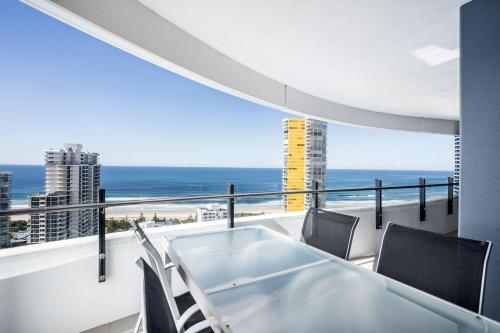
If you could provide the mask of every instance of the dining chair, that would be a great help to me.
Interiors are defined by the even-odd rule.
[[[407,227],[389,222],[384,232],[376,268],[376,272],[480,314],[482,310],[485,275],[488,263],[489,254],[491,249],[491,242],[448,236],[428,231]]]
[[[167,270],[176,270],[175,266],[172,263],[164,264],[160,254],[153,245],[137,221],[129,221],[140,245],[145,251],[149,260],[150,266],[158,276],[168,302],[169,307],[177,326],[187,329],[205,319],[194,299],[189,291],[176,296],[174,296]]]
[[[304,221],[301,234],[301,240],[307,244],[334,255],[348,261],[354,232],[359,221],[359,217],[352,216],[316,208],[311,207],[307,212]]]
[[[185,330],[175,319],[172,313],[160,279],[156,273],[141,256],[136,262],[143,272],[143,279],[140,318],[134,332],[155,333],[207,333],[212,331],[207,320],[200,321],[189,328]]]

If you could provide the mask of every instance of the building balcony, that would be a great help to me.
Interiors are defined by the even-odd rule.
[[[133,261],[143,253],[132,231],[107,234],[106,245],[106,281],[101,283],[97,281],[98,269],[98,236],[92,236],[32,245],[0,251],[0,294],[5,301],[0,304],[0,317],[3,332],[130,332],[140,311],[141,275]],[[419,221],[419,203],[408,203],[384,207],[383,225],[390,221],[396,221],[401,224],[447,234],[456,233],[458,204],[455,198],[453,215],[447,213],[447,200],[435,200],[427,202],[427,218],[425,222]],[[352,262],[371,270],[381,243],[381,230],[375,228],[375,208],[371,207],[349,207],[336,211],[361,217],[353,239],[351,254]],[[305,212],[273,214],[235,219],[235,227],[261,225],[299,241]],[[227,229],[227,220],[175,225],[146,229],[148,236],[157,248],[162,251],[162,237]],[[173,284],[175,293],[184,292],[179,276],[174,276]],[[16,291],[15,297],[10,297],[12,289]],[[25,320],[26,313],[30,313],[30,320]]]
[[[86,33],[155,65],[208,86],[274,109],[345,124],[393,130],[450,135],[461,135],[454,140],[462,146],[454,152],[460,154],[460,220],[457,225],[457,201],[429,201],[427,207],[417,204],[408,204],[384,207],[382,221],[377,208],[345,210],[361,217],[352,248],[352,257],[376,256],[387,220],[442,233],[454,232],[458,227],[460,236],[481,240],[491,240],[494,244],[485,280],[485,314],[500,321],[500,235],[498,224],[500,217],[500,180],[498,167],[500,140],[500,61],[500,2],[491,0],[415,1],[410,7],[402,2],[381,1],[353,2],[331,1],[286,2],[263,1],[244,7],[225,0],[216,5],[211,2],[187,2],[177,6],[167,1],[120,0],[107,0],[95,1],[23,0],[29,5]],[[133,321],[139,309],[140,277],[133,261],[141,252],[131,232],[109,234],[106,246],[107,260],[106,282],[97,283],[97,237],[88,237],[0,251],[0,299],[0,319],[5,332],[79,332],[91,329],[109,331]],[[235,226],[256,224],[265,226],[296,239],[304,216],[302,212],[236,219]],[[223,221],[158,228],[147,232],[158,248],[163,236],[226,228]],[[69,156],[60,151],[48,151],[46,162],[50,167]],[[50,172],[71,174],[79,166],[64,166]],[[373,316],[398,317],[382,308],[373,312]],[[449,331],[457,332],[457,325],[450,320]],[[426,222],[417,218],[427,213]],[[178,283],[174,283],[175,292],[180,292]],[[290,126],[290,135],[297,126]],[[120,332],[131,328],[122,326]],[[489,331],[485,325],[481,331]]]

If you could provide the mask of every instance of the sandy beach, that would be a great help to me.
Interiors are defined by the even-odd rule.
[[[160,218],[176,218],[180,219],[190,217],[188,215],[195,216],[197,208],[206,207],[206,205],[201,204],[197,205],[177,204],[164,204],[162,205],[144,205],[132,207],[124,207],[110,208],[106,210],[106,216],[118,219],[127,217],[132,218],[138,217],[142,213],[147,219],[151,219],[156,214]],[[280,201],[271,201],[266,203],[244,204],[235,204],[235,213],[260,214],[271,214],[283,212]],[[350,202],[327,202],[325,209],[338,209],[374,207],[374,201],[352,201]],[[395,200],[392,204],[398,204]],[[386,202],[386,206],[392,203]],[[223,203],[220,207],[226,207]]]
[[[151,219],[155,214],[160,218],[176,218],[180,219],[189,217],[189,215],[194,217],[198,208],[206,207],[206,205],[201,204],[197,205],[177,204],[159,204],[157,205],[146,205],[127,207],[122,207],[110,208],[106,210],[106,216],[118,219],[126,217],[133,218],[137,217],[142,213],[147,219]],[[240,213],[261,214],[259,213],[269,214],[282,212],[280,202],[268,202],[270,203],[256,204],[235,204],[235,213]],[[221,207],[226,207],[222,203]]]
[[[148,204],[144,205],[110,208],[106,209],[106,217],[118,219],[129,218],[137,218],[142,213],[146,219],[152,219],[155,214],[159,218],[176,219],[184,219],[190,216],[195,217],[197,208],[207,207],[207,204]],[[263,203],[235,203],[235,213],[258,214],[273,214],[282,212],[281,201],[271,201]],[[374,208],[374,200],[367,200],[365,201],[331,201],[326,203],[325,209],[336,210],[340,210],[352,208]],[[384,206],[394,205],[407,203],[410,201],[398,200],[384,201]],[[18,216],[13,216],[11,220],[25,220],[29,219],[29,215],[22,215]],[[11,208],[26,208],[28,205],[17,205]],[[224,204],[214,204],[223,207],[227,206]]]

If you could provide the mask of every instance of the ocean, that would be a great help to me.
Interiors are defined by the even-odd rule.
[[[226,193],[228,181],[234,183],[236,193],[281,191],[281,168],[219,168],[197,167],[139,167],[117,166],[103,166],[101,170],[101,186],[106,189],[106,200],[111,201],[169,196],[176,197],[221,194]],[[384,185],[409,185],[418,184],[418,178],[423,177],[430,183],[446,182],[448,177],[453,175],[453,171],[417,171],[379,170],[356,170],[328,169],[327,174],[327,188],[369,187],[374,185],[374,181],[377,177],[382,180]],[[12,207],[25,207],[28,202],[28,196],[33,193],[39,193],[44,191],[44,166],[24,165],[0,165],[0,171],[12,171]],[[327,201],[335,203],[374,202],[374,192],[349,192],[350,193],[327,194]],[[418,200],[418,189],[404,189],[399,190],[383,191],[383,201],[407,201]],[[279,197],[241,199],[237,202],[246,204],[279,203]],[[446,197],[448,191],[446,187],[427,188],[427,198]],[[195,202],[184,205],[200,205]]]

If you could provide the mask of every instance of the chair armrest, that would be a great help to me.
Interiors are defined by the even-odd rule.
[[[181,315],[177,321],[176,325],[179,332],[181,330],[189,318],[195,314],[196,312],[200,310],[199,306],[196,304],[195,304],[190,307]]]
[[[211,326],[208,321],[209,320],[204,320],[192,326],[187,330],[183,333],[196,333],[207,328],[210,328]]]

